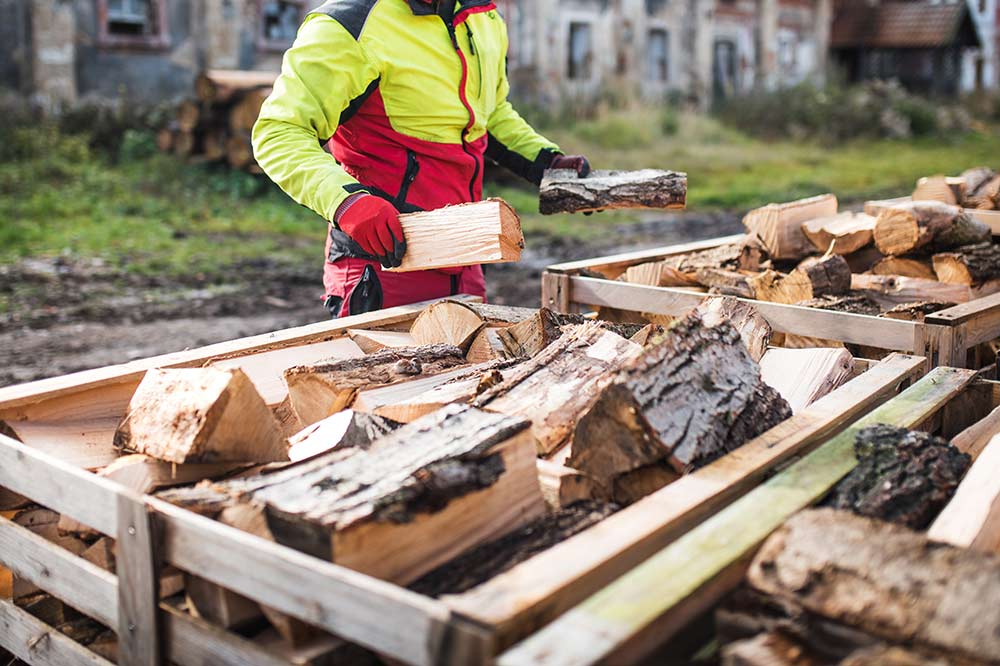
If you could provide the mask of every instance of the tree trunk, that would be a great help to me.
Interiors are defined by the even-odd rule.
[[[768,251],[772,259],[783,260],[799,260],[813,253],[816,249],[803,232],[803,223],[819,218],[828,218],[837,214],[838,203],[836,197],[830,193],[818,196],[782,204],[772,204],[750,211],[743,219],[744,226],[759,237]]]
[[[819,252],[845,255],[853,253],[872,243],[875,218],[864,213],[856,213],[846,212],[829,217],[823,217],[807,221],[802,224],[802,232]]]
[[[938,280],[945,283],[969,285],[980,285],[991,280],[1000,278],[1000,246],[986,242],[978,244],[960,247],[951,252],[940,253],[933,256],[933,266]]]
[[[574,170],[550,170],[546,171],[539,190],[539,210],[541,214],[585,212],[619,208],[680,209],[685,208],[687,189],[687,176],[683,173],[646,169],[638,171],[592,171],[587,178],[579,178]]]
[[[923,201],[915,201],[898,204],[882,210],[877,217],[874,233],[875,245],[884,255],[903,255],[926,248],[931,250],[942,251],[965,245],[989,241],[991,233],[987,225],[971,217],[960,208],[939,202]]]

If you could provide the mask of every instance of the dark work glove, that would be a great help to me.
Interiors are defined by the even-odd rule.
[[[553,159],[549,166],[550,169],[571,169],[577,172],[578,177],[583,178],[587,177],[590,173],[591,169],[590,164],[586,157],[579,155],[556,155]]]
[[[357,193],[345,200],[337,210],[335,220],[341,230],[348,234],[365,252],[376,257],[383,267],[388,268],[399,267],[406,250],[406,243],[398,212],[393,205],[381,198],[365,193]]]

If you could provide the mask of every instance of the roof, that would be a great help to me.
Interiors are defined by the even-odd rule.
[[[926,2],[889,2],[873,6],[865,2],[848,2],[840,3],[835,14],[831,31],[831,48],[937,48],[951,46],[979,46],[980,40],[964,0],[948,4],[930,4]]]

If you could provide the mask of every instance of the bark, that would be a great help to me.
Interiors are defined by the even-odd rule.
[[[756,293],[750,282],[750,275],[730,270],[715,268],[700,268],[695,275],[699,284],[709,288],[710,292],[726,296],[733,296],[751,299],[756,298]]]
[[[345,410],[311,425],[289,438],[289,456],[292,461],[297,462],[332,450],[355,447],[367,450],[374,441],[389,434],[399,428],[403,424],[381,416],[349,410]]]
[[[830,217],[823,217],[807,221],[802,224],[802,232],[819,252],[845,255],[853,253],[872,243],[875,218],[867,214],[846,212]]]
[[[931,302],[918,302],[914,303],[899,304],[881,315],[887,318],[902,320],[922,322],[927,315],[952,306],[956,304],[946,304]]]
[[[939,202],[923,201],[913,201],[895,205],[880,212],[876,220],[874,235],[876,247],[885,255],[899,256],[923,249],[942,251],[965,245],[989,241],[991,233],[987,225],[971,217],[960,208]]]
[[[971,463],[971,458],[956,449],[945,440],[925,433],[886,425],[876,425],[865,428],[858,433],[855,443],[858,465],[824,498],[823,505],[919,529],[926,528],[951,498]]]
[[[1000,246],[987,242],[961,247],[951,252],[940,253],[933,256],[933,268],[939,281],[952,284],[980,285],[988,281],[1000,278]]]
[[[759,363],[767,349],[772,333],[772,329],[770,325],[753,305],[733,298],[722,297],[708,299],[700,304],[694,311],[702,318],[702,322],[707,326],[712,327],[720,325],[723,321],[727,321],[734,326],[739,333],[752,360]]]
[[[836,296],[845,294],[850,290],[851,282],[851,270],[845,259],[839,255],[831,255],[820,258],[809,258],[805,260],[797,267],[796,272],[800,272],[805,274],[812,286],[812,293],[809,298],[828,295]]]
[[[315,423],[350,406],[359,391],[379,386],[437,374],[466,364],[462,349],[448,344],[434,344],[413,348],[385,349],[361,358],[326,361],[306,366],[296,366],[285,371],[284,375],[294,410],[303,424]]]
[[[802,306],[851,313],[878,316],[882,311],[881,306],[867,295],[861,294],[852,294],[841,296],[824,296],[797,303]]]
[[[681,255],[671,256],[664,259],[662,263],[689,276],[693,276],[701,269],[721,269],[735,271],[757,272],[768,264],[769,258],[766,249],[756,236],[748,235],[743,242],[725,245],[710,249]]]
[[[592,171],[587,178],[579,178],[574,170],[547,170],[540,186],[539,210],[541,214],[584,212],[618,208],[681,209],[685,207],[687,188],[687,174],[677,172],[647,169],[638,171]]]
[[[773,260],[799,260],[813,253],[816,249],[803,232],[802,227],[803,223],[819,218],[827,218],[837,214],[838,203],[836,198],[832,193],[781,204],[772,204],[750,211],[743,219],[744,226],[759,237]]]

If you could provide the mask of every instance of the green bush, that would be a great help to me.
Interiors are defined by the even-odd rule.
[[[664,136],[674,136],[678,133],[680,122],[679,115],[675,108],[668,106],[662,110],[660,117],[660,129]]]

